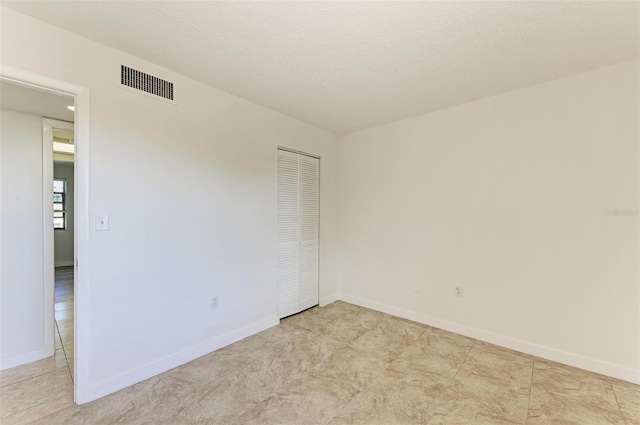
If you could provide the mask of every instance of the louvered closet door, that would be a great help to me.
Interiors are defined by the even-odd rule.
[[[300,272],[299,259],[300,244],[299,239],[300,187],[299,180],[300,172],[299,155],[278,149],[277,216],[277,239],[278,243],[277,256],[277,287],[278,317],[284,317],[299,312],[299,276]]]
[[[318,304],[318,257],[319,239],[318,234],[319,212],[319,159],[282,150],[278,150],[278,221],[277,225],[278,247],[277,272],[278,304],[278,316],[284,317],[298,312]]]
[[[300,178],[301,192],[300,231],[300,311],[309,308],[318,304],[319,275],[318,270],[319,241],[318,234],[319,210],[319,159],[300,155]]]

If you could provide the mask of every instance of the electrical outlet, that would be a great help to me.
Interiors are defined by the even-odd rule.
[[[210,302],[210,308],[212,309],[216,309],[219,307],[219,303],[218,296],[212,296]]]
[[[463,295],[463,287],[461,286],[455,286],[455,296],[458,297],[462,297]]]

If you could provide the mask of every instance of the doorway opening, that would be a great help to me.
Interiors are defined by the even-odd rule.
[[[2,237],[0,255],[2,274],[2,337],[0,364],[2,371],[2,387],[15,385],[25,395],[19,404],[3,406],[3,418],[9,420],[12,415],[25,415],[29,409],[37,415],[42,386],[56,387],[56,406],[65,407],[76,402],[75,370],[76,346],[76,316],[75,293],[77,246],[75,143],[75,95],[67,92],[37,86],[38,81],[22,81],[2,73],[0,80],[2,125],[1,149],[2,172],[0,206],[2,213]],[[39,80],[39,76],[25,75]],[[10,75],[13,69],[5,68]]]
[[[74,222],[75,184],[74,161],[75,163],[74,128],[73,123],[50,119],[43,119],[43,130],[44,143],[52,142],[53,152],[53,189],[52,221],[54,232],[54,301],[55,337],[56,351],[60,348],[65,357],[72,380],[74,373],[74,276],[75,251]],[[75,109],[75,105],[71,104],[67,106]]]

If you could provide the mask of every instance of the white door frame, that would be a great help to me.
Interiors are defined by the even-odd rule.
[[[74,400],[78,404],[89,401],[88,314],[89,288],[88,282],[89,272],[89,233],[90,229],[89,208],[89,133],[90,104],[88,88],[25,70],[0,64],[0,79],[20,85],[56,93],[75,96],[75,135],[75,199],[74,252],[76,264],[74,275]],[[45,238],[45,266],[53,265],[53,241]],[[50,219],[45,229],[52,228]],[[51,239],[54,234],[51,229]],[[49,166],[53,167],[52,160]]]
[[[51,208],[46,206],[53,206],[53,191],[46,189],[52,187],[54,176],[53,139],[53,129],[58,129],[74,131],[74,123],[67,122],[49,118],[43,118],[42,150],[43,190],[43,230],[44,254],[43,264],[44,300],[45,348],[48,356],[53,355],[55,351],[54,311],[55,299],[55,266],[54,231],[51,220]]]

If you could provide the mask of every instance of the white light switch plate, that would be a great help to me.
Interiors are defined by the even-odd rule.
[[[109,216],[106,214],[102,214],[104,215],[100,215],[96,216],[96,230],[99,231],[108,231],[109,229]]]

